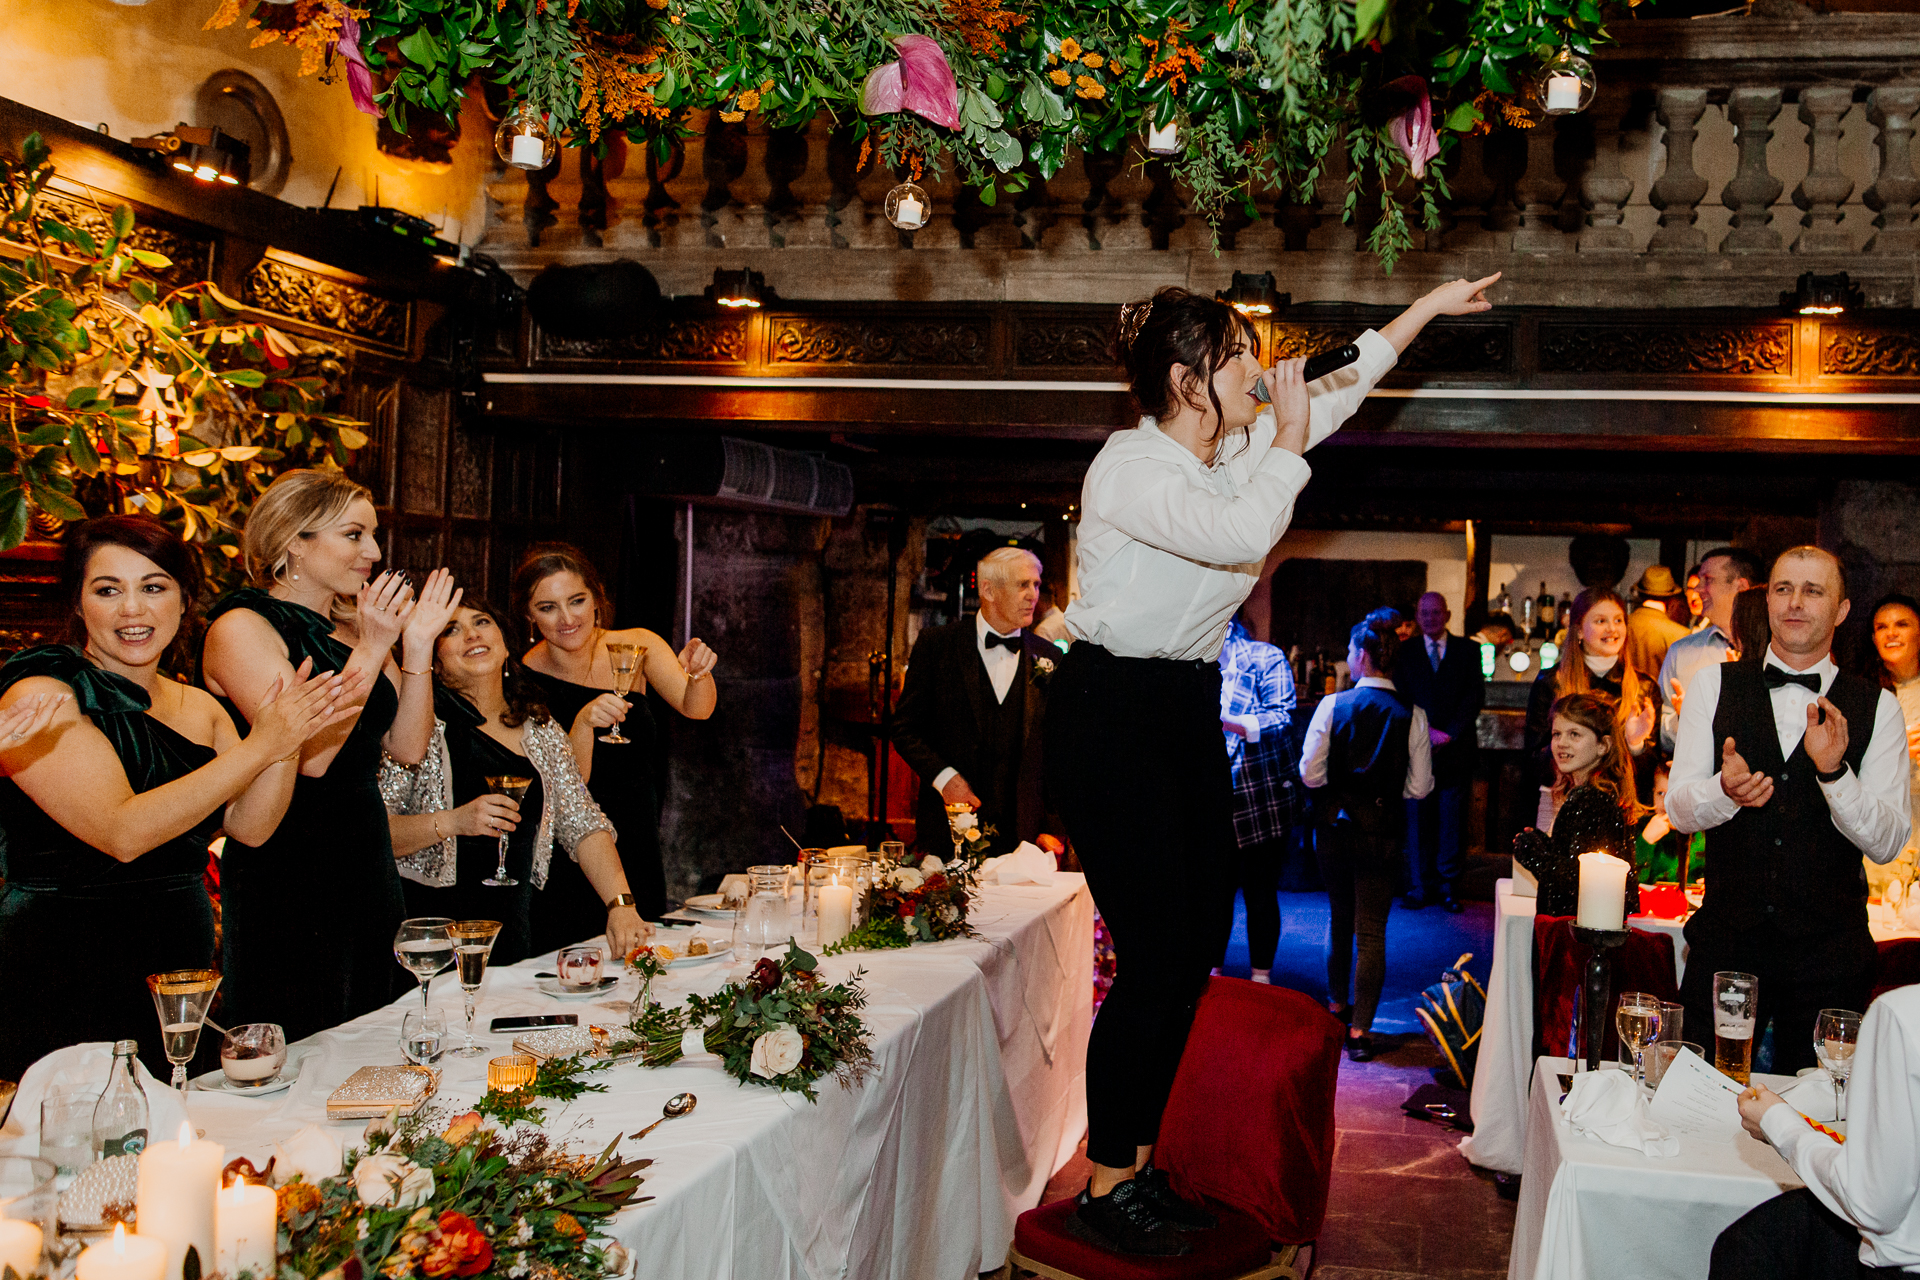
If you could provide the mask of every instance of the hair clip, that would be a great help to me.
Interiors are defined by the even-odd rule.
[[[1134,302],[1122,305],[1119,324],[1119,340],[1123,350],[1129,350],[1137,339],[1140,332],[1149,317],[1153,304],[1153,298],[1144,301]]]

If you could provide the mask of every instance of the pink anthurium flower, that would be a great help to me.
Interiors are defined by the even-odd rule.
[[[1405,156],[1413,177],[1422,179],[1428,161],[1439,155],[1440,147],[1433,128],[1431,102],[1426,82],[1419,76],[1409,75],[1388,83],[1385,87],[1390,90],[1403,90],[1418,96],[1414,104],[1392,120],[1389,126],[1390,137]]]
[[[350,11],[340,10],[342,23],[336,47],[346,63],[347,78],[354,105],[363,113],[378,117],[383,113],[375,102],[371,73],[358,43],[360,31],[358,19]]]
[[[957,84],[943,51],[935,40],[921,35],[901,35],[892,41],[901,54],[900,60],[874,68],[862,86],[860,108],[864,114],[873,115],[910,111],[946,128],[959,129]]]

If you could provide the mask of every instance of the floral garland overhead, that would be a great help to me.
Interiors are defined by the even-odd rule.
[[[1059,171],[1072,151],[1138,152],[1148,127],[1178,126],[1178,153],[1165,157],[1199,213],[1215,223],[1262,190],[1310,201],[1324,157],[1343,139],[1348,159],[1343,216],[1370,224],[1369,248],[1389,264],[1411,245],[1414,221],[1436,226],[1444,163],[1459,135],[1535,119],[1534,81],[1562,50],[1582,55],[1607,38],[1599,0],[1066,0],[360,0],[220,0],[210,28],[247,18],[263,42],[282,39],[302,51],[304,70],[344,66],[362,110],[382,112],[404,133],[408,112],[453,113],[477,76],[506,86],[572,146],[595,145],[615,130],[665,156],[711,109],[730,122],[759,116],[772,129],[803,127],[823,110],[854,125],[864,159],[915,177],[950,164],[986,205]],[[388,80],[375,95],[367,68]]]

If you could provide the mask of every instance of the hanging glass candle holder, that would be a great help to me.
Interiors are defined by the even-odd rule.
[[[1547,115],[1570,115],[1585,110],[1591,103],[1597,89],[1597,77],[1591,62],[1563,45],[1559,53],[1543,65],[1533,83],[1533,95]]]
[[[527,102],[522,102],[500,122],[495,137],[496,151],[502,160],[513,167],[531,171],[543,169],[551,163],[558,149],[557,140],[540,115]]]
[[[890,223],[899,230],[911,232],[924,227],[931,218],[931,205],[929,195],[915,183],[907,182],[895,186],[886,195],[884,206],[885,215]]]

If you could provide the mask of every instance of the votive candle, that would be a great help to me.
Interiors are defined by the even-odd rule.
[[[1182,150],[1179,134],[1178,122],[1174,121],[1162,126],[1150,126],[1147,135],[1147,148],[1150,153],[1156,155],[1170,155],[1177,154]]]
[[[537,1073],[537,1062],[529,1055],[513,1054],[494,1058],[489,1061],[487,1069],[487,1083],[490,1090],[505,1092],[515,1091],[525,1087],[533,1081]]]
[[[276,1275],[277,1197],[270,1187],[237,1181],[218,1192],[216,1200],[216,1253],[219,1271],[229,1278],[246,1270],[265,1280]]]
[[[22,1278],[39,1272],[43,1238],[42,1228],[32,1222],[0,1218],[0,1271],[9,1266]]]
[[[1582,83],[1579,76],[1565,72],[1548,75],[1546,108],[1551,111],[1573,111],[1578,109],[1582,90]]]
[[[223,1145],[195,1138],[190,1122],[182,1122],[177,1141],[151,1143],[139,1156],[136,1202],[140,1236],[165,1246],[164,1270],[168,1276],[179,1276],[189,1245],[197,1249],[204,1272],[215,1269],[215,1198],[226,1157]]]
[[[129,1234],[123,1223],[116,1225],[112,1238],[89,1247],[78,1257],[75,1280],[161,1280],[166,1273],[167,1247],[162,1240]]]
[[[899,223],[909,228],[917,228],[924,220],[924,205],[915,197],[908,195],[901,198],[896,208],[896,218]]]
[[[1626,887],[1626,878],[1631,868],[1625,861],[1604,853],[1590,852],[1579,856],[1579,881],[1576,923],[1580,928],[1617,931],[1624,928]]]
[[[533,135],[524,133],[513,136],[510,149],[511,163],[519,167],[542,168],[545,163],[545,140]]]
[[[839,941],[851,932],[854,890],[848,885],[828,884],[819,889],[819,911],[818,942],[822,947]]]

